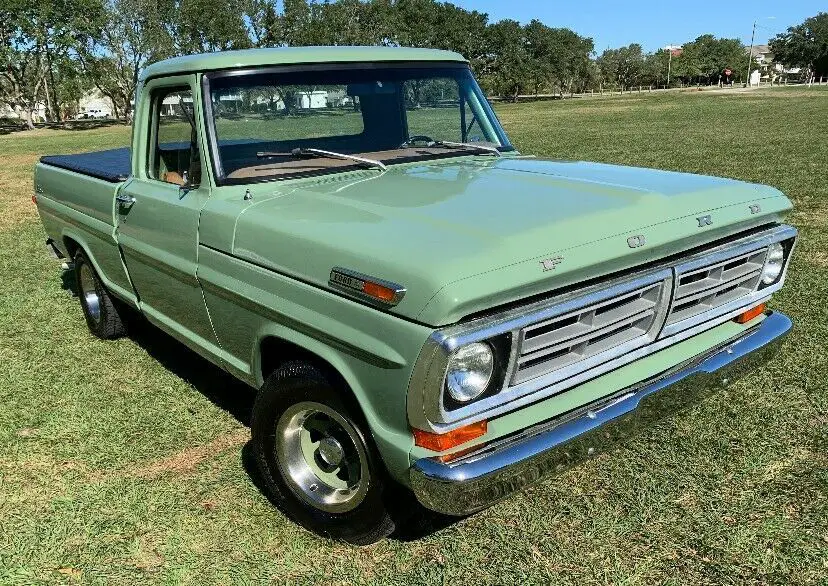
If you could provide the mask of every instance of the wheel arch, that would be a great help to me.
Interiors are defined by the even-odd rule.
[[[392,428],[383,421],[366,389],[360,384],[359,376],[350,365],[346,353],[322,341],[282,325],[272,323],[260,333],[252,362],[252,372],[257,388],[261,387],[266,377],[281,365],[291,360],[305,360],[317,366],[333,381],[339,381],[364,418],[387,469],[398,482],[407,484],[408,454],[413,443],[410,432]]]
[[[261,387],[267,377],[285,363],[298,360],[312,364],[321,370],[333,382],[339,383],[353,395],[364,412],[365,408],[358,396],[360,387],[356,376],[338,354],[329,347],[315,339],[285,327],[268,327],[259,337],[252,363],[256,386]]]

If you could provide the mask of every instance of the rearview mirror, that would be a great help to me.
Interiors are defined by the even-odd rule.
[[[347,89],[347,95],[350,97],[355,97],[369,95],[379,95],[377,94],[390,95],[396,93],[396,84],[392,82],[383,82],[378,80],[374,82],[362,83],[348,84]]]

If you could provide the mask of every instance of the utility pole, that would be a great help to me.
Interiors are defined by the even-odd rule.
[[[774,16],[769,16],[767,17],[763,17],[760,19],[755,19],[753,23],[751,39],[751,42],[748,55],[747,69],[744,87],[747,87],[749,83],[750,71],[752,59],[752,50],[754,45],[755,35],[758,20],[771,20],[777,18]]]
[[[672,45],[669,45],[667,51],[668,49],[668,64],[667,85],[667,89],[669,89],[671,73],[671,63],[673,51]]]
[[[745,79],[744,83],[744,87],[748,87],[749,80],[750,74],[750,69],[752,58],[752,50],[755,38],[755,33],[757,21],[754,20],[753,24],[751,40],[750,49],[749,48],[747,67]]]

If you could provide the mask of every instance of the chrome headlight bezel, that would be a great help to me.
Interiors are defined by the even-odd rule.
[[[761,271],[758,289],[760,290],[771,286],[778,283],[784,279],[788,266],[795,240],[791,239],[773,243],[768,248],[764,264]]]

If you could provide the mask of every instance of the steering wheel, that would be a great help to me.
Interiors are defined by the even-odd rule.
[[[398,148],[406,148],[414,145],[419,142],[423,142],[427,143],[426,146],[428,146],[436,142],[433,138],[423,135],[416,135],[410,137],[402,143]]]

